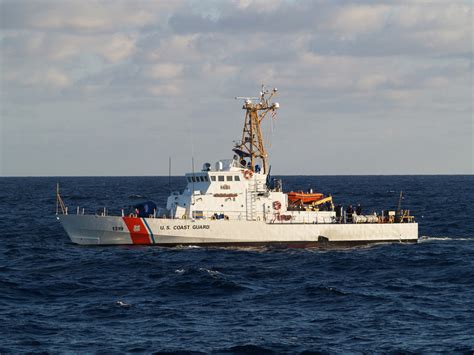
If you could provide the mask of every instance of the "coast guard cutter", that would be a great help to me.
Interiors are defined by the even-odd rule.
[[[218,160],[215,164],[205,163],[200,171],[186,174],[187,185],[182,192],[173,192],[168,198],[166,208],[158,208],[152,203],[139,204],[129,211],[122,211],[121,215],[110,215],[105,211],[91,215],[86,214],[78,208],[71,214],[57,190],[57,216],[73,243],[85,245],[106,245],[131,244],[169,246],[184,245],[227,246],[255,246],[272,244],[301,247],[362,244],[382,242],[416,242],[418,238],[418,225],[407,210],[386,211],[363,216],[359,208],[335,206],[331,196],[311,191],[283,192],[282,181],[270,178],[268,159],[262,133],[262,122],[269,115],[275,114],[280,105],[272,101],[278,89],[268,90],[264,87],[257,98],[244,98],[245,119],[241,139],[233,148],[233,159]]]

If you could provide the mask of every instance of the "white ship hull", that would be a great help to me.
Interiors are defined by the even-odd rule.
[[[209,220],[170,219],[82,215],[60,215],[58,217],[73,243],[83,245],[147,245],[168,246],[185,245],[230,246],[278,245],[307,247],[311,246],[352,245],[387,242],[418,242],[418,223],[348,224],[331,223],[325,224],[268,223],[263,221]]]

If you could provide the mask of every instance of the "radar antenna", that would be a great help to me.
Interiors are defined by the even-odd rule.
[[[255,170],[255,165],[258,159],[261,161],[263,171],[264,175],[268,173],[268,155],[265,148],[262,132],[261,124],[269,111],[276,112],[280,105],[277,102],[273,103],[270,102],[273,97],[277,94],[277,87],[270,91],[263,84],[259,97],[235,97],[235,99],[241,99],[245,100],[242,108],[247,111],[246,112],[241,142],[237,143],[233,150],[239,156],[241,160],[245,160],[245,158],[250,158],[250,164],[249,169],[253,171]],[[257,99],[258,101],[254,103]]]

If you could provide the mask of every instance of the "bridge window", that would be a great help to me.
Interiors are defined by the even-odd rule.
[[[227,182],[228,181],[232,181],[232,175],[231,177],[230,175],[226,177]]]
[[[216,181],[216,176],[212,175],[211,174],[211,179],[212,181]]]
[[[224,176],[218,176],[218,181],[224,181]]]
[[[240,177],[238,176],[234,176],[234,181],[240,181]]]
[[[204,176],[204,179],[206,182],[210,180],[209,179],[208,176]]]

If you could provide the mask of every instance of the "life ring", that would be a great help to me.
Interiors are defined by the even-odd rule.
[[[245,170],[244,173],[244,178],[248,180],[249,179],[251,179],[253,175],[253,171],[249,170]]]
[[[274,201],[272,205],[274,210],[279,210],[281,209],[281,205],[280,201]]]
[[[181,218],[183,219],[187,219],[187,218],[186,214],[183,214]]]

